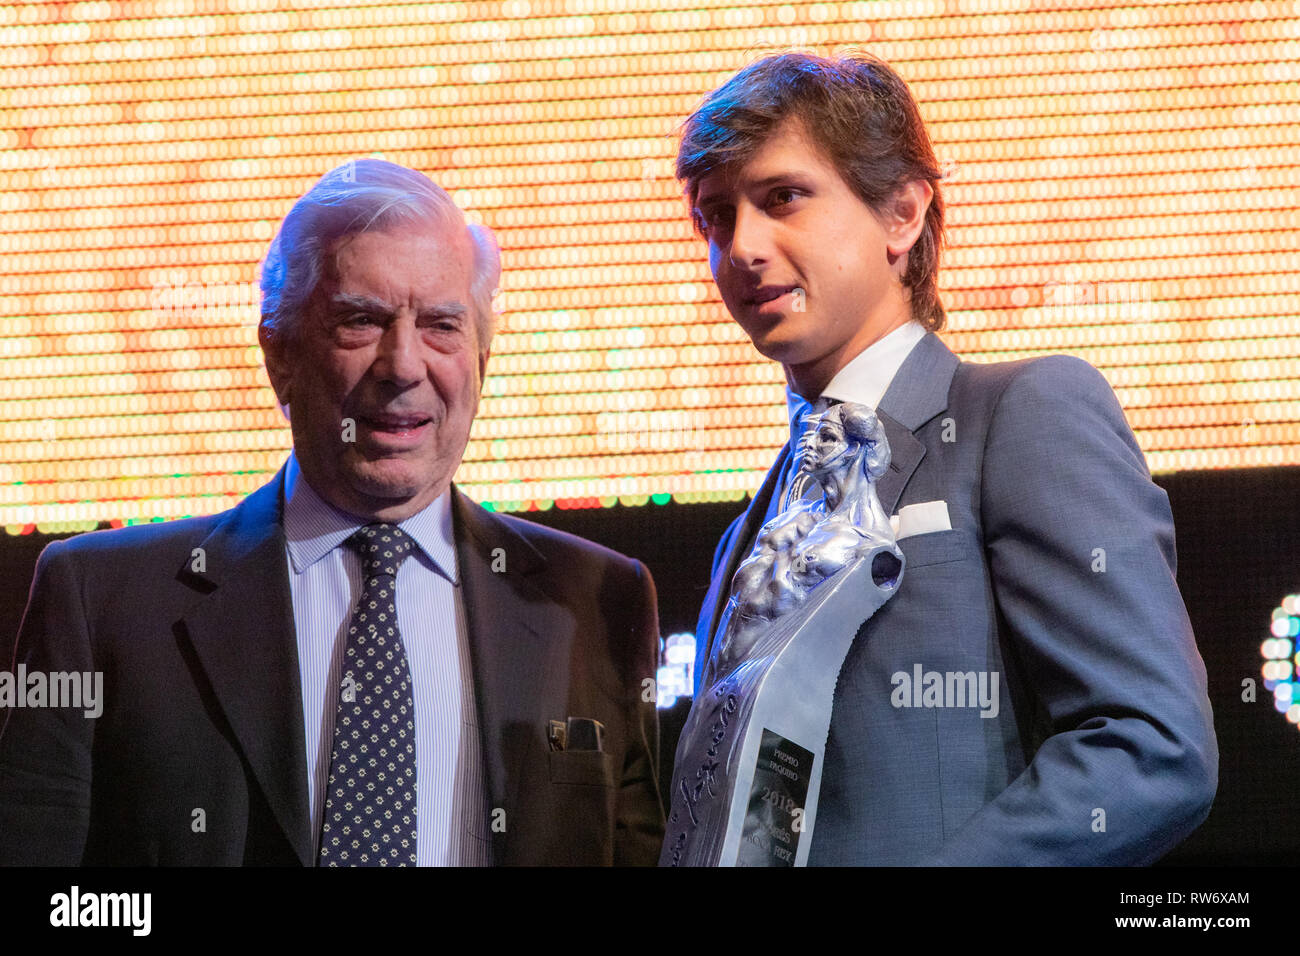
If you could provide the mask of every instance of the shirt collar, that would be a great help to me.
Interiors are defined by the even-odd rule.
[[[834,375],[822,393],[823,398],[861,404],[876,409],[901,365],[915,346],[928,333],[916,320],[910,320],[882,337],[852,359]],[[791,426],[792,447],[796,446],[805,426],[802,420],[814,409],[812,404],[786,386],[787,410]]]
[[[286,467],[283,508],[284,527],[290,557],[295,573],[299,574],[344,542],[355,532],[369,523],[328,503],[315,492],[301,473],[295,453],[291,451]],[[420,511],[397,524],[410,537],[437,571],[455,585],[457,568],[452,523],[450,490]]]

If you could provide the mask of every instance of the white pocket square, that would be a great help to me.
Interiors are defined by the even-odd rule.
[[[903,507],[898,514],[891,516],[890,520],[896,540],[916,535],[940,531],[950,530],[951,526],[946,501],[938,500],[914,504]]]

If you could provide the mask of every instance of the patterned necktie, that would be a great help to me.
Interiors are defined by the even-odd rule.
[[[364,588],[349,625],[340,698],[336,714],[319,860],[321,866],[416,866],[416,774],[415,713],[409,666],[397,625],[395,590],[397,569],[414,548],[414,542],[395,525],[376,523],[362,528],[346,541],[362,556]]]

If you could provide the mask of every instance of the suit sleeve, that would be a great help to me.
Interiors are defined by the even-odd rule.
[[[659,656],[659,633],[656,590],[650,572],[639,562],[633,561],[636,580],[628,595],[631,603],[628,679],[630,700],[627,719],[628,739],[619,794],[614,853],[614,865],[657,865],[664,834],[664,815],[658,788],[658,715],[654,686],[642,683],[648,678],[656,679]]]
[[[9,709],[0,738],[0,865],[75,866],[82,862],[89,826],[94,721],[86,717],[84,708],[16,707]],[[23,663],[27,673],[94,672],[83,598],[66,544],[54,541],[41,552],[11,664],[4,662],[14,676]]]
[[[1075,357],[1055,356],[1028,363],[1006,386],[992,415],[982,470],[982,506],[987,564],[1001,624],[1003,651],[1016,657],[1050,731],[1021,775],[949,837],[931,862],[950,865],[1151,864],[1203,822],[1216,793],[1218,758],[1204,668],[1177,584],[1174,527],[1166,493],[1151,481],[1146,463],[1110,386],[1098,371]]]

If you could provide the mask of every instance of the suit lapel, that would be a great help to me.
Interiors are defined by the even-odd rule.
[[[188,561],[177,577],[204,594],[181,620],[222,712],[278,822],[303,866],[313,864],[302,702],[296,635],[281,519],[282,490],[285,472],[283,466],[274,480],[251,493],[201,542],[205,570],[196,573]]]
[[[303,866],[312,864],[312,842],[297,644],[281,519],[283,467],[274,480],[248,496],[202,543],[206,570],[196,574],[187,562],[178,576],[204,594],[182,619],[201,666],[271,808]],[[522,760],[538,713],[565,713],[567,681],[563,679],[562,639],[573,621],[527,577],[546,565],[542,555],[506,523],[453,488],[453,514],[459,579],[467,624],[484,767],[484,787],[492,806],[516,805]],[[518,819],[512,819],[506,833],[493,833],[494,858],[503,860],[507,836],[519,839]]]
[[[914,433],[937,415],[946,410],[951,381],[960,361],[934,333],[930,331],[917,343],[899,368],[876,409],[890,446],[891,460],[889,469],[876,486],[877,495],[886,514],[894,514],[903,491],[925,454],[925,445]]]
[[[903,489],[925,455],[925,445],[910,431],[881,408],[877,410],[877,416],[885,431],[890,451],[890,466],[876,485],[877,496],[886,515],[894,514]]]
[[[525,754],[540,714],[566,715],[568,682],[565,672],[566,637],[575,625],[568,611],[554,602],[528,577],[546,566],[545,558],[507,523],[455,489],[453,509],[459,580],[466,618],[483,755],[484,787],[491,807],[519,807],[518,794]],[[503,832],[492,832],[494,859],[499,864],[507,860],[506,841],[519,841],[530,818],[517,812]]]
[[[708,661],[716,627],[729,599],[731,582],[739,565],[748,556],[751,543],[769,517],[769,512],[776,504],[773,500],[788,463],[790,451],[788,443],[782,449],[740,522],[735,525],[718,570],[714,575],[703,605],[708,616],[700,620],[697,633],[702,635],[701,646],[697,650],[697,680],[703,673],[702,662]]]
[[[914,347],[896,373],[877,410],[890,447],[891,461],[889,470],[877,484],[877,494],[886,514],[893,514],[905,486],[925,455],[925,446],[913,433],[946,408],[948,391],[959,360],[933,332],[928,332]],[[729,596],[731,581],[739,565],[748,555],[749,547],[768,515],[777,486],[787,466],[791,451],[788,442],[782,449],[741,522],[735,528],[722,562],[714,576],[704,603],[707,617],[702,616],[696,633],[703,635],[702,648],[697,653],[697,673],[702,673],[700,662],[707,662],[717,626]]]

